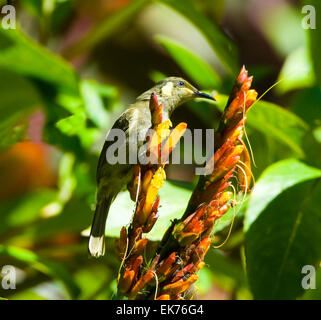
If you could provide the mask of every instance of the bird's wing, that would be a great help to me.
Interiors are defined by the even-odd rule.
[[[97,182],[98,182],[101,176],[106,163],[107,163],[106,158],[106,154],[108,147],[114,143],[115,142],[110,139],[108,139],[111,130],[114,129],[120,129],[124,131],[126,135],[126,137],[128,136],[129,122],[128,115],[127,113],[129,109],[128,109],[117,119],[112,128],[109,132],[107,136],[106,140],[101,151],[98,163],[96,175]]]

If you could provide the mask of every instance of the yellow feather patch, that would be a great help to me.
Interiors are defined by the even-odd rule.
[[[163,87],[162,88],[162,94],[167,96],[171,96],[172,95],[173,87],[174,86],[173,82],[169,82]]]

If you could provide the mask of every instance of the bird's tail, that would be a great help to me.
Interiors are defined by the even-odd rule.
[[[93,221],[90,234],[89,245],[89,251],[91,255],[97,258],[103,256],[105,252],[105,227],[109,209],[113,199],[109,198],[97,204],[96,207]]]

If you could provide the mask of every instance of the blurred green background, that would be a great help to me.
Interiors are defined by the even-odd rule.
[[[0,284],[0,297],[11,299],[111,299],[115,289],[119,265],[112,240],[107,241],[107,256],[98,260],[89,258],[87,253],[88,229],[92,219],[95,195],[95,172],[99,153],[108,130],[119,115],[137,96],[165,76],[182,76],[199,88],[216,95],[218,102],[211,104],[200,101],[189,102],[175,111],[172,121],[174,125],[182,121],[187,122],[189,128],[215,128],[235,79],[244,63],[254,78],[253,87],[261,94],[275,84],[250,111],[247,123],[247,135],[251,145],[256,165],[252,169],[257,182],[252,194],[243,205],[239,204],[231,236],[223,247],[210,250],[195,289],[196,296],[201,299],[321,299],[321,212],[320,206],[321,146],[321,4],[319,0],[302,1],[270,0],[41,0],[10,1],[16,8],[16,29],[0,29],[0,280],[5,274],[1,272],[3,265],[16,266],[16,290],[4,290]],[[160,192],[162,206],[159,220],[149,237],[157,242],[172,219],[181,216],[195,183],[194,164],[186,165],[169,165],[167,169],[168,181]],[[128,224],[135,206],[125,191],[113,205],[108,221],[107,236],[117,238],[121,226]],[[215,226],[214,243],[221,244],[227,236],[234,212],[228,212]],[[302,6],[312,4],[316,10],[316,29],[305,30],[302,26]],[[305,264],[316,267],[316,289],[303,290],[301,283]]]

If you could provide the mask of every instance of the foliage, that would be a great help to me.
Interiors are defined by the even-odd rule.
[[[231,235],[229,229],[234,215],[232,209],[214,227],[214,243],[218,245],[229,239],[223,247],[210,249],[205,260],[207,264],[201,271],[198,292],[201,299],[215,288],[217,293],[223,292],[231,299],[320,299],[320,268],[316,274],[316,290],[304,290],[301,285],[303,265],[312,265],[318,268],[321,258],[320,246],[321,212],[319,203],[321,166],[321,108],[320,29],[306,30],[301,29],[302,5],[309,3],[315,6],[319,22],[321,10],[319,0],[303,1],[295,5],[283,0],[273,8],[283,14],[269,16],[267,1],[262,1],[259,22],[252,24],[253,16],[247,16],[251,5],[246,1],[224,0],[225,6],[216,5],[218,1],[181,0],[133,1],[110,1],[104,6],[98,1],[89,5],[84,1],[68,0],[43,1],[17,0],[17,29],[0,29],[0,174],[2,184],[0,191],[0,267],[11,264],[18,268],[17,289],[8,291],[0,288],[0,297],[11,299],[111,299],[116,287],[119,264],[114,249],[114,241],[107,241],[107,256],[97,261],[87,257],[88,228],[91,222],[95,197],[95,172],[101,145],[108,130],[125,107],[142,91],[153,85],[149,75],[179,75],[215,95],[217,102],[194,101],[178,109],[173,118],[174,123],[184,121],[191,128],[216,128],[238,70],[244,62],[254,76],[253,87],[261,94],[279,80],[277,84],[254,104],[247,117],[246,134],[250,143],[256,165],[253,170],[257,183],[243,204],[237,195],[236,215]],[[148,238],[156,244],[162,238],[164,231],[185,209],[195,184],[191,174],[192,164],[184,166],[170,165],[167,174],[168,180],[160,191],[163,205],[160,209],[160,217]],[[119,237],[120,227],[130,222],[134,204],[124,190],[113,204],[107,222],[106,235],[111,238]],[[280,31],[279,24],[288,26]]]

